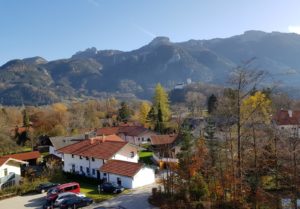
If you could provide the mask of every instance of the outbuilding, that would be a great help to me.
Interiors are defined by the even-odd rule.
[[[112,182],[116,183],[122,186],[122,187],[130,189],[140,187],[151,184],[155,182],[155,173],[153,169],[145,166],[143,164],[118,160],[110,160],[100,168],[100,172],[102,177],[105,181]]]

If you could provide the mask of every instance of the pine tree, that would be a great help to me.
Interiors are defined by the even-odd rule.
[[[127,122],[133,113],[133,112],[124,101],[123,103],[122,101],[120,109],[118,111],[118,117],[117,119],[122,122]]]
[[[217,98],[213,93],[208,99],[207,106],[208,104],[208,113],[210,114],[216,109],[217,103]]]

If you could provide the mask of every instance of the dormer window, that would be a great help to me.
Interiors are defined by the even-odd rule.
[[[132,152],[130,152],[130,156],[132,159],[135,155],[135,154],[132,150]]]

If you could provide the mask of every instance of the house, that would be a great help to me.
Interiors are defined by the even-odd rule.
[[[59,149],[58,152],[62,153],[64,162],[63,170],[66,172],[71,172],[98,179],[101,182],[107,180],[118,183],[127,188],[134,188],[135,186],[139,186],[143,184],[138,176],[134,178],[137,175],[143,174],[145,179],[155,179],[151,172],[147,169],[142,169],[138,163],[138,147],[125,141],[117,135],[109,135],[107,136],[102,136],[92,137],[71,145]],[[130,161],[128,169],[133,169],[133,167],[138,166],[135,170],[137,173],[130,172],[127,176],[123,171],[116,174],[115,170],[111,170],[111,165],[108,170],[101,170],[102,167],[108,163],[115,162],[112,160],[117,160],[122,167],[125,163]],[[128,178],[131,178],[131,184],[128,183]],[[149,180],[144,180],[145,184],[148,184]]]
[[[100,168],[100,172],[103,173],[105,180],[111,182],[115,182],[120,185],[121,185],[126,188],[135,188],[150,184],[151,184],[155,181],[155,177],[154,170],[150,168],[144,166],[143,164],[124,161],[118,160],[110,160]]]
[[[38,160],[41,156],[40,152],[36,151],[30,151],[32,152],[27,152],[12,154],[3,156],[1,157],[11,158],[27,162],[30,165],[36,165]]]
[[[156,133],[142,126],[134,125],[127,125],[129,126],[124,125],[123,126],[111,127],[107,127],[98,129],[96,133],[98,136],[115,134],[117,135],[126,141],[136,145],[142,145],[140,144],[150,143],[151,136],[156,135]]]
[[[287,134],[288,136],[295,137],[299,137],[300,135],[300,111],[286,110],[280,109],[273,117],[273,121],[278,130],[283,134]]]
[[[178,142],[178,135],[176,134],[170,134],[168,135],[156,135],[151,137],[151,148],[153,151],[153,157],[156,162],[160,165],[164,163],[174,162],[176,163],[178,162],[177,155],[180,151],[180,147],[177,142]]]
[[[62,154],[57,151],[58,150],[64,147],[72,144],[77,143],[84,140],[86,137],[89,138],[84,134],[80,134],[82,135],[70,136],[66,137],[62,136],[56,137],[50,137],[50,140],[51,144],[49,148],[49,153],[50,155],[54,155],[60,158],[62,158]]]
[[[28,162],[17,159],[16,159],[9,157],[0,157],[0,190],[5,188],[11,186],[19,184],[19,182],[21,178],[21,165],[26,165],[29,163]]]

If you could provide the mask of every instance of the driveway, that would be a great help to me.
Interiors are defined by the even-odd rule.
[[[43,204],[45,203],[45,194],[34,194],[30,195],[18,196],[3,200],[0,201],[0,208],[3,209],[30,209],[28,208],[35,209],[41,209]]]
[[[121,194],[114,198],[110,200],[97,204],[93,204],[87,207],[84,207],[84,209],[96,209],[101,206],[108,207],[117,206],[121,206],[127,209],[153,209],[157,208],[152,206],[148,203],[148,199],[151,194],[152,188],[158,185],[153,184],[148,186],[132,190],[126,194]],[[45,194],[30,194],[32,195],[18,196],[14,197],[0,201],[0,209],[41,209],[45,201]]]
[[[157,208],[153,206],[148,203],[148,199],[151,194],[152,190],[152,188],[158,186],[154,184],[152,185],[146,186],[141,188],[135,189],[126,194],[121,194],[114,198],[104,202],[98,204],[94,204],[86,208],[91,209],[96,209],[100,208],[100,206],[104,207],[121,206],[127,209],[155,209]]]

